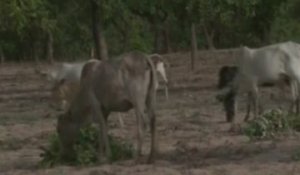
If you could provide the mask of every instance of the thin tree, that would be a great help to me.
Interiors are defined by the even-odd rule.
[[[196,28],[196,24],[193,22],[191,25],[191,70],[193,71],[194,69],[195,61],[197,54],[197,41]]]
[[[92,24],[93,37],[95,48],[95,57],[100,60],[104,60],[108,59],[107,48],[106,42],[104,36],[101,24],[101,18],[100,13],[98,13],[101,8],[101,0],[97,0],[99,1],[97,2],[94,0],[90,0],[91,6]]]
[[[47,60],[51,63],[55,62],[54,61],[53,50],[53,36],[51,31],[48,31],[47,42]]]

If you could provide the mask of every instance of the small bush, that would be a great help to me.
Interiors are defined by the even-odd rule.
[[[295,161],[300,161],[300,150],[299,149],[297,150],[292,154],[291,158]]]
[[[288,131],[289,129],[293,128],[294,122],[290,122],[296,118],[292,116],[289,116],[280,110],[272,110],[265,113],[261,116],[249,122],[243,130],[246,135],[252,139],[272,138],[273,137],[277,134],[284,131]]]
[[[41,154],[42,160],[39,164],[43,167],[51,167],[55,165],[62,164],[66,164],[64,163],[75,165],[90,165],[94,164],[98,162],[97,150],[98,146],[97,138],[99,133],[97,129],[93,127],[88,127],[81,129],[79,137],[74,145],[75,155],[72,160],[64,160],[61,154],[61,150],[59,140],[57,132],[51,136],[49,140],[50,143],[48,148]],[[117,140],[109,135],[110,144],[112,153],[109,159],[110,161],[114,161],[127,159],[133,157],[133,148],[131,144],[125,143]]]
[[[133,146],[131,144],[125,143],[121,143],[120,145],[120,141],[118,141],[112,137],[109,137],[111,149],[112,153],[110,159],[110,161],[124,160],[129,158],[133,158]]]
[[[60,152],[59,138],[58,137],[57,133],[55,133],[51,135],[49,139],[49,143],[50,143],[48,148],[47,149],[43,149],[44,152],[40,155],[42,158],[40,165],[43,167],[51,167],[58,164],[62,163]]]
[[[97,162],[97,150],[98,144],[97,140],[98,134],[98,130],[94,127],[89,127],[81,129],[81,130],[79,138],[75,144],[74,146],[75,154],[76,155],[75,158],[74,162],[75,164],[84,165],[89,165],[94,163]]]
[[[300,130],[300,116],[298,115],[292,114],[294,115],[291,115],[287,116],[287,117],[289,121],[290,127],[295,131],[299,132]]]

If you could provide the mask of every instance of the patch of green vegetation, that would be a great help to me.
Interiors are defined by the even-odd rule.
[[[300,131],[300,116],[293,114],[289,114],[277,109],[273,110],[271,110],[265,113],[261,116],[251,121],[245,126],[243,130],[246,135],[251,139],[256,139],[273,138],[280,133],[293,130],[294,131]]]
[[[75,154],[76,154],[74,162],[75,164],[84,165],[89,165],[94,163],[97,162],[97,150],[98,144],[97,139],[98,133],[95,127],[87,127],[89,128],[85,128],[81,129],[80,136],[77,142],[74,146]]]
[[[133,158],[133,145],[125,142],[121,143],[123,142],[118,141],[112,137],[111,136],[109,137],[111,149],[112,153],[110,159],[110,161],[114,161],[123,160],[131,158]]]
[[[46,168],[54,166],[60,164],[83,165],[92,165],[98,162],[97,150],[98,146],[97,138],[99,133],[96,128],[92,127],[81,128],[80,134],[74,146],[74,151],[75,149],[74,156],[71,160],[64,160],[61,153],[60,143],[57,132],[50,137],[49,142],[50,143],[48,148],[43,151],[45,152],[41,154],[42,160],[40,163],[41,166]],[[111,136],[109,136],[110,143],[112,154],[108,161],[114,161],[128,159],[133,157],[133,145],[119,141]]]
[[[49,144],[48,148],[43,150],[44,152],[40,155],[42,158],[40,165],[43,167],[51,167],[55,165],[59,164],[63,162],[61,154],[61,150],[59,140],[57,133],[52,134],[49,139]]]
[[[300,150],[296,150],[292,155],[292,159],[295,161],[300,161]]]

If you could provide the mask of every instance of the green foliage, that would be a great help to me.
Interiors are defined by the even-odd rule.
[[[300,150],[296,150],[292,155],[293,156],[291,156],[294,161],[300,161]]]
[[[40,155],[42,158],[41,163],[40,161],[40,166],[45,167],[51,167],[58,164],[62,163],[62,161],[60,151],[60,144],[59,139],[57,133],[51,135],[49,139],[49,143],[50,143],[48,148],[42,151],[45,151]]]
[[[300,130],[300,116],[295,114],[291,115],[288,115],[287,117],[290,127],[295,131],[299,132]]]
[[[300,42],[300,32],[299,15],[295,14],[295,11],[300,7],[299,2],[300,1],[294,0],[288,0],[287,2],[282,4],[278,10],[276,14],[276,18],[274,20],[272,24],[272,28],[270,36],[272,42],[280,42],[290,40],[296,41]]]
[[[123,160],[131,158],[133,158],[133,146],[130,144],[123,142],[123,143],[119,140],[114,139],[113,137],[109,137],[110,143],[112,154],[110,160],[111,161]]]
[[[256,138],[260,139],[263,138],[267,138],[274,137],[276,133],[286,130],[290,127],[289,126],[286,116],[279,110],[272,110],[270,111],[265,113],[261,116],[249,122],[244,130],[245,134],[251,138],[251,139]]]
[[[296,131],[300,131],[300,118],[298,115],[292,114],[287,114],[280,110],[270,110],[259,117],[249,122],[243,130],[246,135],[251,139],[257,139],[272,138],[279,134],[280,133],[286,132],[292,130]]]
[[[75,156],[70,160],[64,160],[61,154],[60,142],[57,134],[56,133],[51,136],[49,140],[49,147],[41,154],[42,160],[39,164],[43,167],[51,167],[60,164],[68,163],[74,165],[91,165],[97,163],[98,159],[97,154],[98,143],[97,138],[99,133],[97,129],[93,127],[87,127],[81,129],[80,134],[74,146],[75,153],[74,151]],[[133,149],[132,145],[124,142],[118,141],[109,135],[109,139],[112,153],[109,159],[111,161],[115,161],[127,159],[133,157]]]
[[[166,46],[165,39],[169,38],[169,44],[173,50],[186,50],[190,48],[190,28],[193,21],[197,26],[198,43],[201,50],[208,45],[210,36],[214,45],[218,48],[236,47],[242,45],[259,46],[276,42],[289,40],[300,41],[299,9],[300,5],[299,0],[253,0],[249,1],[233,0],[131,0],[124,1],[120,0],[101,1],[95,0],[100,6],[99,12],[110,55],[117,55],[127,51],[138,49],[146,52],[163,51]],[[63,1],[55,0],[0,0],[0,50],[7,60],[40,59],[46,59],[47,53],[48,35],[53,36],[53,48],[55,60],[68,59],[89,58],[93,46],[92,33],[91,6],[90,1],[79,0],[75,1],[67,0]]]
[[[75,159],[76,164],[83,165],[89,165],[94,163],[97,162],[97,155],[98,141],[97,143],[98,130],[94,127],[86,127],[88,128],[83,128],[81,129],[79,138],[74,146],[75,154],[76,154]]]

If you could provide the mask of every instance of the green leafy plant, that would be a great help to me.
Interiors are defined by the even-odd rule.
[[[75,164],[84,165],[89,165],[94,163],[97,162],[97,150],[98,144],[97,140],[98,134],[98,130],[94,127],[85,127],[87,128],[82,128],[80,132],[80,137],[77,141],[74,146],[75,154]]]
[[[295,114],[293,114],[288,116],[287,117],[288,121],[289,119],[289,124],[291,128],[295,131],[299,132],[300,130],[300,116]]]
[[[74,165],[90,165],[94,164],[98,162],[97,152],[98,144],[98,137],[99,131],[94,127],[85,127],[80,130],[79,136],[74,146],[74,157],[70,160],[64,160],[61,154],[60,142],[57,133],[52,135],[49,140],[50,143],[47,149],[42,149],[45,151],[41,154],[42,160],[39,164],[43,167],[51,167],[55,165],[68,163]],[[125,142],[122,142],[111,136],[109,136],[110,144],[112,153],[109,159],[110,161],[114,161],[127,159],[133,157],[133,146]]]
[[[272,138],[273,137],[277,134],[284,131],[288,131],[288,130],[293,128],[291,120],[293,117],[289,116],[282,111],[280,110],[270,110],[259,117],[249,122],[243,130],[246,135],[252,139]]]
[[[60,152],[59,138],[58,137],[57,133],[55,133],[51,135],[49,139],[49,143],[50,143],[48,148],[43,148],[43,152],[44,151],[40,156],[42,157],[40,164],[42,167],[51,167],[57,164],[63,163],[62,162]]]
[[[245,126],[243,130],[246,135],[252,140],[262,139],[269,138],[273,138],[277,136],[278,134],[283,133],[289,131],[295,131],[299,132],[300,130],[300,116],[296,114],[289,114],[280,110],[270,110],[258,118],[251,121]],[[300,159],[300,150],[298,149],[292,153],[291,158],[295,161],[299,161]]]
[[[118,141],[112,137],[111,136],[109,137],[111,149],[112,153],[110,159],[112,161],[122,160],[126,159],[134,157],[133,156],[133,148],[132,144],[129,144],[125,142]]]
[[[295,161],[300,161],[300,150],[296,150],[292,155],[291,158]]]

